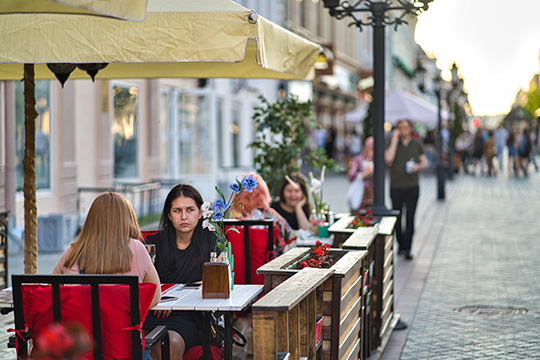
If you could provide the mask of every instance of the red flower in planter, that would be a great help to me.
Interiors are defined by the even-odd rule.
[[[348,227],[349,228],[355,229],[361,227],[363,227],[374,226],[376,222],[377,222],[373,216],[371,209],[368,209],[365,214],[360,214],[356,215],[356,216]]]
[[[315,245],[310,249],[309,258],[301,262],[302,268],[306,267],[325,268],[329,268],[331,265],[329,254],[330,252],[330,245],[328,244],[323,245],[321,241],[317,241]]]

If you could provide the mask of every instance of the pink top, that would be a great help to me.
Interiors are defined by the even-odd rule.
[[[130,244],[130,248],[133,255],[130,272],[124,274],[131,274],[138,275],[139,279],[142,283],[152,265],[151,259],[146,249],[140,240],[131,239]],[[71,249],[71,245],[63,254],[55,266],[55,272],[59,274],[79,274],[79,269],[78,264],[74,264],[70,270],[64,267],[65,260]]]

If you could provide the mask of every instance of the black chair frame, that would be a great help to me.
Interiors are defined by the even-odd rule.
[[[258,220],[224,219],[224,225],[227,226],[244,227],[244,234],[243,238],[244,248],[245,284],[251,284],[251,267],[250,244],[249,228],[253,226],[263,226],[268,228],[268,239],[267,248],[272,254],[274,250],[274,222],[272,219]],[[266,259],[269,261],[270,259]]]
[[[92,328],[94,343],[94,359],[103,360],[102,338],[100,308],[99,285],[104,284],[122,284],[129,285],[131,322],[131,326],[135,326],[141,323],[139,305],[139,284],[137,275],[100,275],[82,274],[80,275],[12,275],[13,296],[15,324],[16,331],[25,331],[25,323],[23,307],[22,284],[50,284],[52,291],[52,301],[53,319],[56,323],[61,321],[60,285],[69,284],[90,285],[91,289]],[[169,360],[170,347],[167,329],[163,326],[158,326],[145,337],[145,349],[149,349],[155,345],[161,343],[162,351],[162,359]],[[138,330],[132,330],[132,354],[134,360],[142,360],[142,344],[141,335]],[[15,336],[18,343],[18,358],[28,359],[27,336]]]

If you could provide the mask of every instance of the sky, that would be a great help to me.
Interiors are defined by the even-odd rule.
[[[435,0],[430,5],[429,10],[419,16],[415,34],[416,41],[426,52],[436,57],[438,67],[443,70],[443,78],[450,80],[450,66],[455,61],[465,82],[465,89],[469,94],[469,101],[475,115],[484,115],[505,114],[510,110],[516,94],[520,88],[527,90],[529,82],[533,75],[539,72],[540,32],[540,0]]]

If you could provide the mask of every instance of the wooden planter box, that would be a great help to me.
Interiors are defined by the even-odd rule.
[[[323,315],[321,358],[325,360],[357,359],[362,348],[362,327],[363,323],[362,310],[365,300],[362,294],[362,289],[365,260],[368,252],[362,251],[333,249],[332,252],[343,256],[331,267],[335,273],[322,285],[323,293],[318,295],[322,301],[318,301],[317,315]],[[289,269],[291,265],[297,262],[308,254],[309,248],[299,248],[294,248],[258,269],[258,273],[264,274],[264,292],[266,293],[299,271],[299,269]]]
[[[394,313],[394,293],[393,289],[394,283],[394,268],[393,235],[396,222],[396,217],[383,217],[378,225],[374,229],[366,228],[358,228],[353,235],[343,243],[343,249],[360,250],[367,250],[369,254],[367,258],[369,273],[369,278],[371,282],[371,297],[369,305],[371,314],[368,327],[370,329],[368,337],[368,342],[370,346],[369,352],[379,349],[379,351],[383,350],[387,340],[393,328],[391,325]]]

